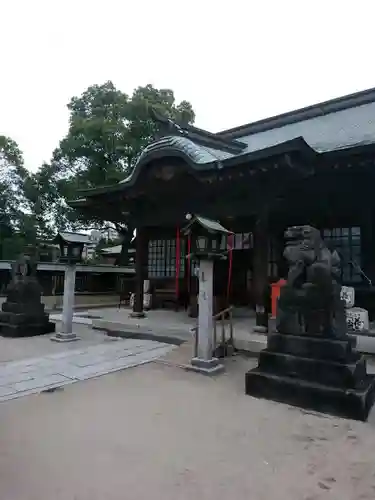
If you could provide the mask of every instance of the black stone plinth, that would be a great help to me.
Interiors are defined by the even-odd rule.
[[[49,321],[49,315],[45,313],[45,306],[41,301],[42,289],[37,280],[36,275],[37,264],[27,256],[20,256],[18,260],[12,264],[12,280],[8,286],[6,292],[6,300],[2,305],[0,313],[0,336],[9,337],[24,337],[41,335],[55,332],[55,324]]]
[[[45,313],[45,307],[41,300],[41,289],[37,281],[31,277],[27,277],[22,280],[11,283],[7,291],[7,299],[2,305],[0,313],[0,336],[7,337],[27,337],[47,334],[55,332],[55,324],[49,321],[49,315]]]
[[[28,337],[47,334],[55,332],[56,325],[52,322],[48,321],[47,322],[41,323],[18,324],[0,323],[0,336],[5,337],[9,337],[13,338],[20,337]]]
[[[347,335],[337,338],[311,337],[274,333],[269,336],[267,346],[260,354],[258,367],[248,372],[245,380],[246,394],[255,396],[344,417],[365,421],[375,398],[375,379],[366,373],[366,361],[355,349],[355,339]]]

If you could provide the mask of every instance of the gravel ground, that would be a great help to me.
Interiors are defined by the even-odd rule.
[[[0,500],[145,500],[150,498],[164,500],[196,499],[203,500],[318,500],[323,499],[362,500],[375,498],[375,434],[372,422],[366,424],[314,414],[279,404],[249,397],[244,394],[244,372],[257,361],[237,357],[228,364],[228,372],[214,380],[157,362],[69,386],[63,390],[23,398],[0,404]]]

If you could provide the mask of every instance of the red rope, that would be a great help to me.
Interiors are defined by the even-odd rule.
[[[187,270],[186,274],[187,278],[187,289],[189,293],[190,291],[190,281],[191,263],[191,259],[190,255],[191,251],[191,236],[192,235],[188,234],[187,247]]]
[[[179,287],[180,267],[180,257],[181,253],[180,248],[180,231],[178,227],[177,226],[176,233],[176,277],[175,288],[176,298],[178,298],[179,294]]]
[[[228,248],[229,246],[228,253],[228,257],[229,261],[228,268],[228,274],[227,293],[227,303],[229,306],[229,301],[231,288],[232,274],[233,255],[233,251],[234,235],[230,234],[232,235],[228,235]]]

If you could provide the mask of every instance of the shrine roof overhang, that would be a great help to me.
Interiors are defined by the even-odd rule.
[[[210,150],[206,148],[197,149],[194,143],[188,139],[179,137],[164,138],[149,145],[141,154],[131,175],[117,184],[79,191],[80,198],[67,202],[71,207],[84,211],[88,210],[100,218],[101,207],[109,195],[116,194],[125,198],[138,183],[140,174],[146,166],[155,160],[179,158],[183,160],[194,175],[200,176],[215,170],[221,174],[233,172],[236,167],[247,166],[251,170],[256,173],[259,168],[260,163],[269,160],[270,165],[275,164],[278,158],[284,158],[288,161],[294,153],[299,153],[299,163],[289,162],[289,166],[293,168],[300,168],[302,162],[315,168],[324,168],[325,163],[342,159],[346,160],[353,157],[370,156],[375,153],[375,143],[363,141],[347,148],[342,148],[324,152],[317,152],[301,137],[296,138],[267,148],[237,155]],[[111,220],[123,221],[130,215],[125,206],[123,211],[117,209],[111,216]]]
[[[89,198],[115,193],[125,193],[138,183],[140,174],[147,165],[155,160],[174,158],[179,158],[184,160],[191,171],[198,175],[214,170],[224,171],[247,163],[250,168],[256,169],[258,162],[298,152],[310,163],[315,159],[318,154],[314,149],[310,147],[302,137],[296,138],[264,149],[236,155],[220,150],[215,150],[197,145],[187,138],[170,136],[154,142],[147,146],[140,156],[131,175],[117,184],[79,191],[80,198],[69,202],[70,207],[79,208],[85,206]]]

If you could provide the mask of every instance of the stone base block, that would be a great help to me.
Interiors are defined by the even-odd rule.
[[[145,318],[146,316],[145,312],[144,311],[140,312],[136,312],[132,311],[129,315],[130,318],[136,318],[140,319],[141,318]]]
[[[45,310],[45,304],[37,302],[35,303],[28,304],[23,303],[11,302],[7,300],[3,303],[1,308],[4,313],[25,314],[39,315],[43,315]]]
[[[279,374],[296,378],[307,381],[319,383],[334,387],[342,387],[353,388],[358,386],[366,375],[366,361],[359,353],[353,352],[349,359],[341,362],[297,356],[290,354],[268,351],[270,350],[266,349],[260,352],[259,361],[259,368],[262,372]]]
[[[330,339],[324,338],[281,334],[277,333],[270,333],[267,340],[267,350],[274,352],[309,358],[318,358],[322,360],[345,361],[351,357],[356,344],[356,337],[352,336],[348,336],[338,339]]]
[[[26,313],[14,313],[0,311],[0,324],[7,324],[22,325],[26,327],[30,324],[43,324],[47,323],[49,319],[49,315],[45,313],[39,314],[40,313],[33,314],[32,312]]]
[[[80,340],[80,336],[79,338],[75,333],[66,333],[58,332],[53,336],[52,336],[50,340],[52,341],[59,342],[70,342]]]
[[[308,409],[357,420],[366,421],[369,412],[375,400],[375,381],[374,377],[368,376],[362,381],[361,386],[354,389],[349,389],[341,387],[332,387],[295,378],[272,373],[266,373],[257,368],[248,372],[245,379],[245,390],[247,395],[268,399]]]
[[[223,372],[225,369],[224,367],[217,358],[213,358],[210,360],[206,360],[198,358],[192,358],[191,365],[188,365],[187,369],[193,371],[201,373],[207,375],[215,375]]]
[[[14,337],[12,338],[21,337],[29,337],[33,336],[49,334],[55,332],[56,324],[51,322],[47,322],[42,324],[36,324],[22,325],[12,324],[0,323],[0,336],[7,337]]]
[[[261,325],[257,325],[253,327],[253,332],[257,333],[261,333],[263,334],[267,333],[267,329],[268,330],[266,326]]]
[[[349,335],[338,337],[307,336],[280,334],[276,333],[268,335],[267,348],[260,352],[258,367],[246,373],[246,394],[273,400],[359,420],[366,420],[369,411],[375,399],[375,379],[366,373],[366,359],[355,350],[356,342],[356,337]]]

